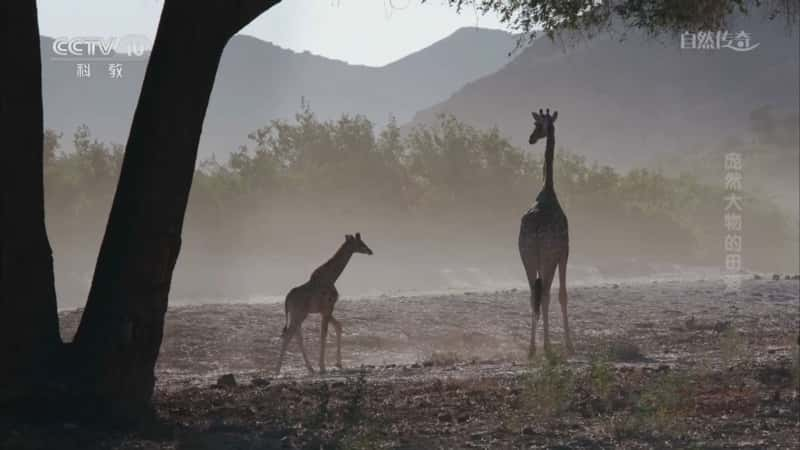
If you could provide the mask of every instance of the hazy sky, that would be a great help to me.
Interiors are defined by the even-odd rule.
[[[459,15],[442,0],[430,0],[424,5],[417,0],[284,0],[248,26],[242,32],[293,50],[310,52],[356,64],[383,65],[431,44],[464,26],[478,26],[488,28],[503,28],[495,16],[478,17],[473,11],[464,11]],[[153,39],[163,0],[38,0],[40,33],[53,37],[95,36],[108,37],[130,34],[143,34]]]

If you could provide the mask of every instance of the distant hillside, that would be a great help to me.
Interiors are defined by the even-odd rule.
[[[212,152],[223,157],[246,141],[246,134],[273,119],[291,118],[299,108],[301,97],[305,98],[322,118],[334,118],[344,112],[364,114],[379,121],[386,121],[391,113],[401,121],[410,121],[413,113],[445,99],[466,83],[498,70],[510,60],[508,54],[514,47],[515,39],[510,33],[476,28],[465,28],[428,47],[386,66],[377,68],[353,65],[307,53],[297,53],[248,36],[235,36],[225,49],[212,96],[200,146],[200,157],[208,157]],[[125,143],[145,69],[144,61],[123,61],[123,79],[111,79],[107,73],[107,62],[93,62],[91,78],[76,77],[76,61],[52,60],[52,38],[42,37],[45,126],[65,132],[68,137],[82,123],[88,124],[99,139]],[[193,77],[188,70],[185,77]]]
[[[646,40],[632,32],[624,42],[613,36],[601,36],[573,47],[565,48],[544,38],[538,39],[512,62],[499,71],[466,85],[446,101],[418,113],[410,125],[433,122],[438,113],[453,113],[460,119],[480,127],[497,126],[517,144],[527,147],[527,139],[531,129],[531,110],[548,107],[560,110],[556,143],[592,160],[624,167],[646,164],[658,154],[680,152],[718,142],[725,136],[747,136],[750,111],[769,104],[777,111],[796,112],[800,98],[798,87],[798,30],[786,30],[781,21],[764,22],[759,19],[737,19],[731,26],[731,32],[746,31],[759,47],[750,51],[680,49],[679,39]]]
[[[796,229],[800,224],[798,217],[800,213],[800,135],[800,115],[797,111],[786,114],[775,113],[771,107],[762,107],[750,112],[750,124],[739,131],[736,135],[726,137],[715,144],[702,149],[688,150],[683,152],[660,156],[654,160],[653,165],[664,174],[677,176],[683,174],[688,174],[707,184],[719,185],[725,177],[724,160],[726,154],[733,152],[742,155],[743,188],[750,192],[757,193],[761,198],[770,199],[788,213]]]

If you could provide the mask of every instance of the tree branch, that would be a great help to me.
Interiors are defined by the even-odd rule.
[[[235,34],[263,13],[272,7],[278,4],[282,0],[239,0],[234,2],[236,11],[233,27],[231,35]]]

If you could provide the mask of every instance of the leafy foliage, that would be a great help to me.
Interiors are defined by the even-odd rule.
[[[576,381],[575,375],[565,360],[555,355],[548,355],[548,357],[541,359],[539,364],[532,364],[524,375],[523,384],[524,388],[521,397],[522,402],[521,406],[525,409],[534,411],[538,414],[548,416],[554,416],[567,410],[574,400]]]
[[[87,225],[85,218],[101,211],[107,212],[112,200],[115,187],[121,168],[123,153],[123,146],[115,144],[108,145],[93,138],[87,125],[81,125],[75,131],[72,139],[73,151],[62,151],[60,141],[62,134],[47,129],[44,136],[44,169],[48,215],[56,219],[51,221],[57,231],[65,231],[71,234],[82,234],[78,231]]]
[[[507,27],[533,37],[537,29],[541,29],[551,38],[564,32],[592,34],[608,30],[619,24],[622,29],[639,28],[651,35],[689,31],[724,29],[726,18],[736,12],[748,14],[755,10],[765,11],[770,19],[780,16],[785,17],[788,23],[795,23],[800,13],[800,6],[793,0],[576,0],[572,1],[552,0],[447,0],[460,11],[465,8],[475,8],[479,13],[496,12]]]

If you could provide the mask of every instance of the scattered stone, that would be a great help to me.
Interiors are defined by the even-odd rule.
[[[731,327],[731,322],[729,321],[718,321],[712,325],[712,330],[718,333],[721,333],[727,330]]]
[[[581,412],[584,418],[589,418],[593,417],[596,413],[605,413],[607,409],[607,402],[602,399],[594,397],[590,399]]]
[[[791,379],[792,377],[791,369],[782,366],[780,367],[764,367],[759,370],[756,377],[760,383],[767,385],[779,385]]]
[[[233,374],[226,374],[219,377],[216,384],[217,387],[226,388],[237,387],[237,382]]]
[[[427,408],[432,406],[431,402],[425,399],[420,399],[416,402],[416,406],[419,408]]]
[[[475,432],[470,435],[471,440],[475,441],[483,439],[483,437],[487,435],[489,433],[486,431],[481,431],[479,432]]]
[[[260,387],[268,386],[270,384],[270,380],[262,378],[257,377],[252,379],[251,383],[255,386]]]
[[[642,354],[641,350],[637,344],[626,340],[615,340],[610,342],[609,342],[606,350],[606,354],[610,361],[617,362],[642,362],[648,359]]]

